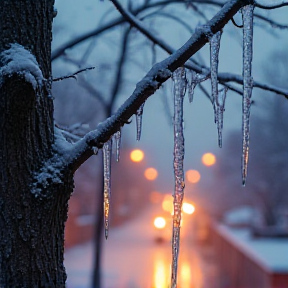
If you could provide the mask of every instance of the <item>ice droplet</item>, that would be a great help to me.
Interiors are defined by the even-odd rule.
[[[247,5],[242,8],[243,30],[243,88],[242,111],[242,185],[245,186],[246,182],[247,174],[247,170],[249,151],[250,129],[250,113],[252,90],[253,86],[252,69],[253,43],[253,13],[254,5]]]
[[[215,118],[218,131],[218,144],[221,149],[222,147],[222,140],[223,122],[223,114],[225,110],[225,104],[226,96],[228,89],[226,87],[220,90],[219,91],[216,100],[216,113]]]
[[[185,72],[185,69],[181,67],[176,70],[173,74],[174,90],[174,177],[175,181],[174,192],[174,199],[173,204],[174,208],[173,219],[172,251],[172,264],[171,283],[171,287],[176,287],[177,283],[177,275],[178,261],[179,251],[180,233],[181,213],[182,203],[184,195],[184,172],[183,168],[184,154],[184,144],[183,121],[183,101],[186,89],[187,84]]]
[[[105,237],[107,241],[108,236],[109,224],[109,210],[110,206],[111,190],[111,154],[112,142],[110,138],[103,146],[103,150],[104,180],[104,217]]]
[[[121,138],[121,130],[117,131],[113,136],[114,139],[113,140],[115,141],[116,155],[116,161],[119,162],[120,158],[120,154]]]
[[[142,124],[142,119],[143,111],[145,103],[145,101],[139,108],[136,113],[136,121],[137,135],[136,140],[139,141],[140,141],[141,136]]]

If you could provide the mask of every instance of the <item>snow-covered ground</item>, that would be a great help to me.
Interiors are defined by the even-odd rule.
[[[104,242],[103,259],[103,288],[149,288],[153,287],[162,288],[168,288],[170,281],[171,246],[169,241],[158,245],[155,241],[155,237],[158,232],[153,228],[152,221],[156,209],[149,209],[138,217],[122,226],[110,229],[108,240]],[[178,278],[179,288],[190,288],[194,287],[203,288],[214,288],[210,286],[215,276],[215,265],[211,262],[211,258],[207,261],[202,257],[202,253],[193,243],[187,233],[181,243],[178,273]],[[93,243],[87,243],[68,250],[65,254],[65,265],[68,275],[67,288],[88,288],[90,283],[93,260]]]

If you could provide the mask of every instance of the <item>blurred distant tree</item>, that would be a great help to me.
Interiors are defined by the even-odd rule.
[[[244,5],[255,4],[256,9],[279,9],[287,5],[287,3],[266,7],[249,0],[230,0],[223,5],[222,1],[137,1],[138,7],[130,0],[125,8],[116,0],[109,1],[120,11],[121,16],[91,32],[75,39],[55,50],[52,59],[56,59],[68,49],[91,37],[98,35],[111,28],[126,22],[139,31],[150,41],[172,55],[156,64],[137,85],[133,93],[113,115],[97,125],[96,129],[87,133],[77,141],[72,134],[54,125],[54,107],[51,89],[53,80],[51,66],[52,22],[57,13],[53,8],[54,0],[33,1],[29,0],[10,1],[4,0],[0,2],[0,164],[0,226],[1,230],[0,245],[0,286],[5,288],[24,287],[65,287],[66,275],[63,260],[65,222],[67,218],[68,202],[74,187],[73,179],[75,171],[113,136],[120,128],[126,124],[144,102],[160,88],[163,83],[171,77],[173,72],[184,64],[195,72],[209,76],[209,68],[191,57],[207,43],[212,35],[222,30],[225,26]],[[164,41],[157,37],[154,31],[146,27],[145,19],[158,13],[162,16],[161,9],[172,4],[182,5],[184,9],[189,8],[207,24],[192,30],[192,37],[176,52]],[[227,82],[242,84],[243,80],[241,76],[228,73],[218,75],[218,82],[241,94],[238,89]],[[286,96],[288,91],[269,85],[254,81],[254,86]],[[202,4],[211,5],[220,11],[208,22]],[[255,18],[281,28],[285,26],[255,12]],[[155,10],[145,15],[139,13],[149,8]],[[111,115],[114,110],[107,107],[107,115]],[[178,22],[187,27],[182,19],[178,17]],[[116,74],[121,76],[122,71],[117,70]],[[169,15],[172,20],[176,15]],[[105,99],[98,97],[104,103]],[[99,1],[96,5],[103,5]]]

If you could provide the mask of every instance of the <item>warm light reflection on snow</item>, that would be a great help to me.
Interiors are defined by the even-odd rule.
[[[182,288],[191,286],[191,271],[190,266],[188,262],[183,262],[181,263],[180,264],[180,273],[179,282],[179,286],[181,285]]]
[[[168,263],[164,261],[165,260],[161,257],[162,258],[155,259],[154,266],[154,283],[153,288],[167,288],[168,286],[168,281],[170,274],[169,269],[170,271]]]

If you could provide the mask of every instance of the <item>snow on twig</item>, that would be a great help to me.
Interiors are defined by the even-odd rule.
[[[42,72],[40,69],[36,59],[34,55],[33,55],[21,45],[15,43],[11,44],[9,49],[4,51],[0,54],[0,58],[3,65],[0,69],[0,86],[2,85],[3,77],[4,75],[11,76],[12,74],[16,74],[23,75],[25,79],[25,81],[32,84],[34,90],[36,90],[37,86],[41,87],[44,79]]]

